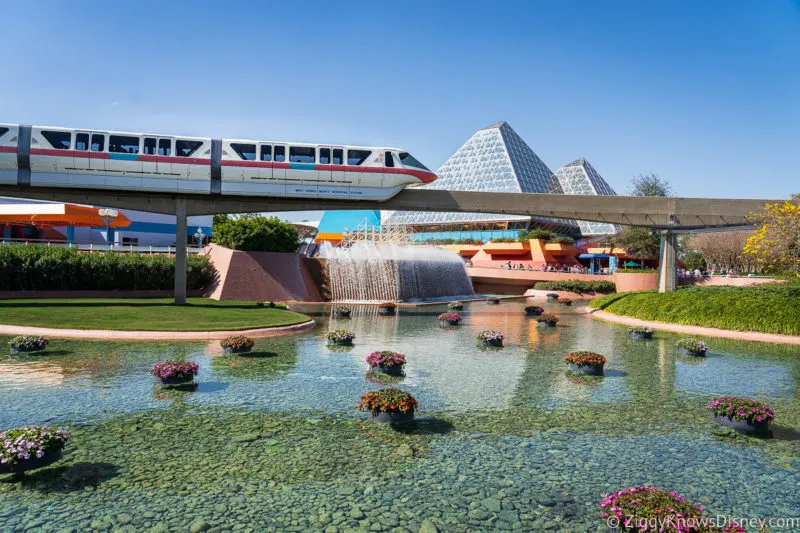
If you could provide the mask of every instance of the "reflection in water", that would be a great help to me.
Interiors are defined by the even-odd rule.
[[[676,335],[658,332],[652,341],[630,340],[626,328],[590,319],[580,309],[544,305],[562,319],[557,328],[538,328],[522,309],[532,301],[519,300],[489,306],[482,302],[465,304],[463,327],[441,328],[436,317],[446,306],[399,308],[396,317],[379,316],[373,307],[355,306],[352,320],[329,319],[329,306],[295,306],[320,318],[321,327],[294,335],[259,340],[249,356],[223,355],[217,343],[122,343],[53,340],[52,351],[33,362],[0,356],[0,429],[25,424],[57,423],[69,425],[74,437],[60,466],[32,474],[28,483],[0,498],[0,516],[16,530],[29,529],[26,516],[58,522],[60,527],[89,530],[92,519],[110,531],[116,524],[120,500],[158,516],[149,520],[140,512],[131,513],[133,530],[149,530],[170,515],[168,528],[187,530],[195,517],[171,514],[191,503],[213,527],[226,531],[238,524],[253,530],[325,530],[335,512],[344,518],[337,528],[358,530],[365,522],[350,515],[353,508],[377,510],[376,517],[390,517],[381,529],[419,530],[422,516],[433,516],[441,530],[593,531],[598,529],[597,502],[603,493],[637,483],[651,483],[677,490],[717,512],[749,516],[788,516],[800,506],[798,493],[800,444],[800,348],[712,339],[709,358],[688,358],[675,354]],[[760,440],[738,435],[713,423],[705,407],[710,397],[724,394],[756,396],[772,404],[778,415],[774,439]],[[407,389],[420,401],[419,424],[406,432],[366,421],[354,407],[362,393],[385,385]],[[181,357],[199,362],[198,385],[167,392],[155,387],[148,370],[155,361]],[[119,466],[119,476],[99,482],[93,491],[71,490],[59,476],[78,462]],[[569,372],[563,356],[576,349],[600,352],[608,359],[605,377],[576,376]],[[407,356],[405,377],[383,377],[369,371],[365,356],[381,348],[397,351]],[[506,348],[481,351],[475,337],[482,329],[498,329],[506,336]],[[328,347],[325,333],[339,327],[356,332],[355,347]],[[40,494],[60,490],[58,507]],[[404,498],[381,498],[394,491]]]

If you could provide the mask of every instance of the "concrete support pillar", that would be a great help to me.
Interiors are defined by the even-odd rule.
[[[66,235],[67,242],[70,244],[73,244],[75,240],[75,226],[69,225],[71,226],[67,226]]]
[[[174,283],[174,305],[185,305],[186,301],[187,285],[187,274],[186,270],[187,254],[187,212],[186,201],[183,199],[176,199],[176,253]]]
[[[674,292],[677,288],[677,235],[668,231],[661,233],[659,269],[659,293]]]
[[[3,242],[7,242],[10,240],[11,236],[11,226],[8,224],[4,224],[3,227]]]

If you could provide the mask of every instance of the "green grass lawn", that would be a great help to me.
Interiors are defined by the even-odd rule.
[[[194,331],[239,330],[264,327],[293,325],[309,321],[309,316],[278,308],[256,307],[255,302],[217,301],[205,298],[189,298],[186,306],[175,306],[169,298],[147,299],[114,299],[88,298],[84,299],[36,299],[0,300],[0,324],[61,328],[156,331]]]
[[[682,288],[675,292],[662,294],[652,291],[631,292],[606,295],[594,299],[589,303],[592,308],[601,309],[614,314],[633,317],[639,319],[740,331],[800,335],[800,283],[786,283],[744,287],[716,286]]]

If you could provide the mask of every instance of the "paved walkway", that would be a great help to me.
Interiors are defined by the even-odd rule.
[[[644,326],[656,329],[680,333],[742,340],[785,344],[800,345],[800,336],[738,331],[687,325],[665,323],[654,321],[647,321],[625,316],[616,315],[608,312],[596,310],[588,310],[592,317],[628,326]]]
[[[48,337],[111,340],[207,340],[220,339],[232,335],[246,335],[252,337],[268,337],[292,333],[313,327],[317,324],[312,320],[303,323],[289,326],[272,327],[231,331],[132,331],[108,330],[76,329],[64,329],[7,325],[0,325],[0,335],[38,335]]]

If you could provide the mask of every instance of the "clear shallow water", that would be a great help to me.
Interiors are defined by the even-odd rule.
[[[601,531],[597,505],[603,493],[642,482],[676,490],[718,514],[779,517],[800,515],[800,348],[710,339],[711,355],[705,360],[675,354],[676,335],[658,332],[652,341],[630,340],[625,328],[590,319],[579,309],[545,305],[562,317],[557,329],[541,329],[523,314],[524,300],[499,304],[466,303],[463,327],[442,330],[434,317],[446,307],[399,308],[398,317],[379,317],[373,308],[356,308],[352,320],[329,320],[329,308],[315,305],[297,309],[315,316],[322,326],[304,334],[256,341],[256,357],[223,357],[217,343],[123,343],[54,340],[43,357],[0,356],[0,428],[56,422],[74,435],[61,462],[17,480],[0,477],[0,531],[118,530],[123,531],[183,531],[203,520],[211,530],[276,531],[418,530],[426,518],[445,531]],[[379,386],[367,372],[366,354],[380,348],[407,354],[407,376],[395,385],[409,390],[420,402],[417,428],[401,431],[365,421],[354,407],[360,394]],[[757,396],[771,403],[778,415],[775,439],[744,438],[714,424],[705,408],[710,397],[722,394]],[[185,356],[201,364],[197,389],[165,391],[154,386],[148,370],[154,361]],[[585,348],[607,355],[606,378],[577,378],[565,371],[564,354]],[[336,352],[325,345],[325,333],[339,327],[356,332],[356,347]],[[487,327],[507,335],[503,350],[481,350],[474,338]]]

